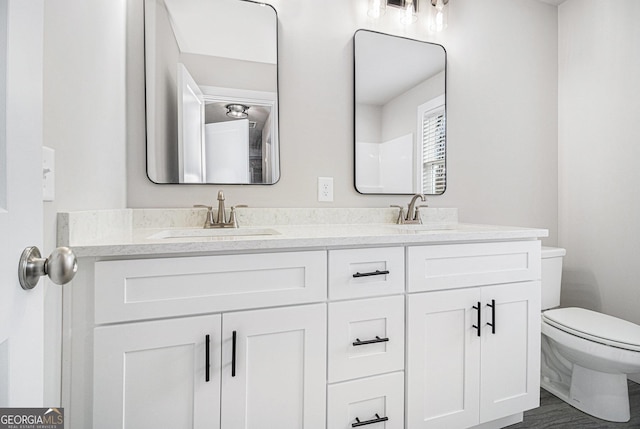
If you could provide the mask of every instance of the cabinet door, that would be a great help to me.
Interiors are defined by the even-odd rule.
[[[489,421],[539,406],[540,350],[540,281],[483,287],[482,294],[484,310],[482,340],[481,398],[480,417],[481,422]],[[495,319],[492,314],[492,309],[488,305],[495,299]],[[486,325],[484,321],[494,324],[495,335],[491,326]]]
[[[408,296],[407,377],[407,427],[413,429],[437,427],[442,428],[469,427],[479,423],[480,342],[477,336],[477,329],[472,327],[477,324],[478,310],[474,309],[480,299],[480,288],[474,288],[417,294]]]
[[[311,305],[251,311],[223,314],[222,429],[262,429],[267,428],[290,429],[325,429],[326,386],[326,304]],[[235,348],[233,339],[235,332]]]
[[[94,336],[94,396],[93,429],[133,428],[139,429],[176,428],[219,428],[220,380],[220,315],[127,324],[96,328]],[[209,377],[207,382],[206,374],[207,356],[209,365]],[[209,335],[209,353],[207,353],[206,335]]]

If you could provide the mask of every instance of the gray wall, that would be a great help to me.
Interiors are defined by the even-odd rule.
[[[330,0],[268,1],[278,10],[279,32],[281,147],[282,179],[274,186],[194,186],[154,185],[146,178],[145,163],[143,59],[140,28],[127,21],[127,7],[143,0],[59,0],[45,3],[44,144],[56,149],[56,201],[45,205],[45,253],[55,246],[55,216],[58,211],[105,209],[131,207],[187,207],[199,203],[212,203],[218,189],[224,188],[229,204],[245,203],[255,207],[382,207],[409,202],[407,196],[369,196],[357,194],[353,185],[353,125],[352,38],[356,29],[365,28],[442,44],[448,52],[448,188],[444,195],[428,199],[432,207],[458,207],[461,221],[549,228],[548,244],[557,244],[558,200],[557,106],[558,92],[557,8],[535,0],[455,0],[450,3],[449,28],[439,36],[429,36],[421,25],[402,29],[391,10],[379,23],[371,23],[366,16],[366,0]],[[59,357],[54,326],[59,330],[61,289],[56,286],[47,289],[47,325],[52,327],[51,344],[44,345],[53,357],[46,369],[48,404],[54,404],[59,391]],[[334,176],[334,203],[317,203],[317,176]]]
[[[462,221],[543,227],[551,229],[550,245],[557,239],[557,8],[534,0],[458,0],[450,4],[449,28],[440,36],[429,36],[423,26],[400,27],[391,9],[379,23],[371,23],[366,16],[366,1],[301,0],[294,6],[283,0],[272,0],[279,17],[280,102],[282,179],[274,186],[224,186],[229,203],[245,203],[258,207],[326,206],[380,207],[407,202],[406,196],[363,196],[353,188],[352,37],[355,29],[366,28],[443,44],[448,51],[449,183],[445,195],[431,198],[429,204],[436,207],[459,207]],[[125,0],[61,0],[47,7],[47,114],[45,143],[58,149],[57,195],[56,209],[67,210],[131,207],[187,207],[197,203],[211,203],[219,186],[153,185],[145,175],[145,158],[142,44],[134,26],[126,27]],[[317,176],[334,176],[334,203],[317,203]]]
[[[640,3],[636,0],[617,0],[604,7],[602,2],[594,0],[571,0],[559,6],[559,117],[560,205],[559,209],[560,245],[567,249],[563,282],[562,304],[590,308],[640,323],[640,264],[636,261],[640,251],[640,172],[637,165],[640,158],[640,52]]]
[[[274,186],[224,186],[229,203],[246,203],[256,206],[386,207],[390,204],[406,203],[407,197],[361,196],[353,189],[352,38],[355,29],[366,28],[443,44],[448,51],[449,187],[443,196],[429,198],[434,207],[459,207],[461,221],[545,227],[552,233],[546,244],[559,244],[567,248],[563,303],[586,305],[639,323],[637,281],[640,275],[636,260],[640,244],[640,205],[637,162],[640,157],[640,90],[637,78],[640,74],[640,13],[638,0],[618,0],[612,8],[594,0],[569,0],[558,8],[533,0],[454,0],[450,5],[449,27],[441,36],[430,36],[416,26],[403,31],[389,12],[378,25],[366,20],[366,0],[300,0],[294,4],[283,0],[272,0],[280,21],[282,180]],[[55,243],[55,215],[57,211],[136,207],[182,207],[213,201],[218,186],[171,186],[150,184],[144,172],[145,161],[141,46],[126,46],[126,5],[133,0],[61,0],[45,3],[44,144],[56,148],[56,202],[45,204],[45,248],[51,250]],[[316,202],[316,177],[335,177],[335,203]],[[47,291],[48,321],[58,324],[60,287]],[[56,397],[55,376],[51,380],[47,397]],[[125,81],[127,67],[134,74]],[[55,371],[55,361],[45,371]],[[558,186],[558,158],[561,172]]]
[[[449,186],[444,196],[430,198],[430,205],[438,207],[459,207],[462,221],[506,224],[549,228],[552,234],[548,242],[555,245],[557,232],[557,8],[534,0],[493,0],[480,3],[472,0],[458,0],[450,4],[450,26],[441,36],[430,36],[419,24],[406,30],[398,24],[392,9],[379,23],[371,23],[366,16],[366,0],[298,1],[294,7],[282,0],[272,0],[271,4],[278,10],[280,29],[280,102],[282,179],[274,186],[196,186],[154,185],[147,180],[144,169],[145,152],[142,104],[141,45],[132,30],[129,35],[128,90],[127,201],[129,207],[187,207],[197,203],[211,203],[218,188],[224,188],[230,203],[245,203],[258,207],[327,206],[381,207],[407,202],[404,196],[362,196],[353,188],[352,35],[357,28],[366,28],[443,44],[448,52]],[[334,176],[334,203],[317,203],[316,192],[317,176]]]

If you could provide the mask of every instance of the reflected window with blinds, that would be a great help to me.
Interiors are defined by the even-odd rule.
[[[421,150],[421,156],[417,157],[420,163],[418,168],[421,173],[419,176],[421,182],[419,186],[424,194],[438,195],[444,193],[446,186],[446,112],[444,100],[444,95],[442,95],[418,107],[419,128],[418,135],[422,142],[418,146]]]

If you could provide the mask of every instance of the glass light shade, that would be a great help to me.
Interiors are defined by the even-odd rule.
[[[381,17],[385,13],[386,9],[386,0],[369,0],[369,4],[367,13],[370,18],[376,19]]]
[[[408,25],[417,22],[417,16],[413,0],[406,0],[406,6],[402,11],[400,20],[403,25]]]
[[[429,12],[428,28],[431,33],[439,32],[443,30],[447,27],[448,13],[448,0],[431,0],[431,6]]]

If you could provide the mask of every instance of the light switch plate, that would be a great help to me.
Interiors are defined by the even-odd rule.
[[[43,182],[43,201],[53,201],[55,197],[55,153],[54,149],[47,147],[43,147],[42,166]]]

